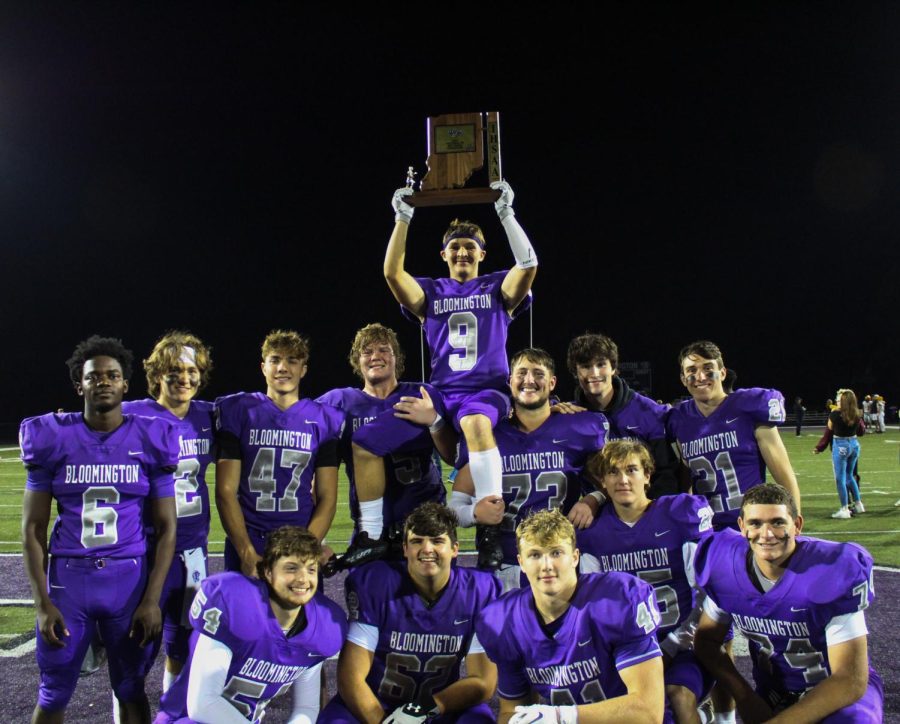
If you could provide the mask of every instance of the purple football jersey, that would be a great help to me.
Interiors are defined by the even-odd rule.
[[[420,504],[427,501],[446,502],[446,493],[439,470],[435,466],[432,456],[434,448],[431,436],[426,427],[420,427],[420,433],[413,443],[409,443],[384,458],[386,481],[383,510],[385,527],[402,520]],[[393,415],[393,406],[403,396],[420,397],[420,383],[400,382],[395,390],[383,400],[372,396],[358,388],[342,388],[331,390],[318,398],[317,402],[338,408],[346,414],[346,421],[340,447],[341,455],[350,484],[350,502],[352,519],[359,520],[359,508],[353,469],[351,446],[353,434],[362,426],[370,423],[383,414]],[[434,397],[438,393],[429,385],[424,385]]]
[[[431,362],[431,383],[442,390],[471,391],[494,389],[506,392],[509,372],[506,348],[508,327],[512,319],[528,308],[532,302],[530,292],[511,314],[505,307],[501,287],[508,272],[499,271],[461,282],[449,278],[433,279],[421,277],[415,278],[425,293],[424,331],[429,347]],[[406,316],[420,321],[404,309]]]
[[[191,607],[190,621],[194,630],[191,636],[189,657],[181,674],[161,699],[157,724],[166,724],[187,716],[187,695],[191,665],[198,636],[206,635],[226,645],[233,653],[222,695],[249,721],[259,722],[270,700],[285,690],[306,670],[322,663],[340,650],[346,634],[347,622],[342,609],[319,592],[304,608],[307,622],[305,629],[294,636],[286,637],[272,611],[266,582],[227,572],[212,576],[203,581]]]
[[[262,531],[272,530],[287,524],[307,527],[314,509],[312,483],[316,465],[316,454],[322,444],[340,440],[345,418],[341,411],[308,399],[302,399],[283,412],[262,392],[238,393],[217,399],[215,404],[217,431],[233,436],[240,442],[242,462],[238,498],[247,527]]]
[[[603,506],[599,515],[587,529],[577,531],[577,544],[582,554],[581,563],[584,570],[619,571],[633,574],[654,586],[661,615],[658,636],[661,640],[684,621],[690,614],[694,606],[694,598],[685,564],[685,554],[690,562],[694,543],[711,534],[713,513],[705,497],[690,495],[661,496],[653,502],[645,513],[632,527],[620,520],[612,503]]]
[[[208,466],[213,462],[213,403],[205,401],[193,400],[185,417],[180,418],[154,400],[147,398],[142,400],[122,402],[123,412],[149,417],[161,418],[171,423],[176,430],[179,448],[179,464],[174,476],[177,523],[176,552],[207,546],[210,521],[209,494],[205,477]]]
[[[509,700],[524,698],[532,691],[538,694],[542,703],[558,706],[588,704],[627,694],[627,690],[617,671],[662,655],[655,634],[659,617],[653,590],[649,585],[631,575],[614,572],[581,575],[569,607],[562,617],[548,627],[541,625],[530,586],[511,591],[483,610],[476,624],[478,639],[490,658],[498,667],[498,696]]]
[[[519,429],[512,420],[502,420],[495,429],[494,434],[501,457],[503,498],[506,508],[501,527],[504,564],[517,564],[516,526],[530,514],[539,510],[560,509],[565,515],[582,495],[585,488],[594,489],[593,484],[583,482],[582,472],[588,458],[605,444],[608,425],[604,416],[599,413],[584,412],[573,414],[553,414],[537,429],[529,433]],[[469,458],[465,440],[461,439],[456,467],[460,468],[467,463]]]
[[[775,389],[747,388],[734,391],[707,417],[701,414],[693,400],[687,400],[677,405],[670,411],[666,425],[668,439],[677,441],[681,456],[690,469],[694,493],[706,496],[715,514],[714,523],[715,528],[729,527],[737,528],[737,521],[744,492],[755,485],[766,482],[765,467],[755,436],[756,426],[781,424],[785,418],[783,395]]]
[[[478,612],[500,595],[499,580],[488,573],[465,567],[453,566],[447,586],[436,603],[429,608],[417,592],[407,570],[407,561],[392,563],[378,561],[353,570],[346,580],[347,604],[350,620],[377,628],[378,638],[371,669],[365,680],[386,710],[440,691],[460,678],[460,665],[468,652],[475,630],[475,622]]]
[[[172,497],[174,493],[173,472],[178,464],[177,432],[167,421],[125,414],[122,425],[110,433],[95,432],[85,424],[81,413],[46,414],[24,420],[20,428],[20,443],[22,460],[28,469],[26,489],[50,493],[57,501],[58,516],[49,539],[49,552],[58,556],[83,557],[127,557],[143,555],[147,550],[143,522],[144,501],[148,498]]]
[[[630,439],[632,440],[649,441],[665,438],[665,418],[670,409],[670,405],[663,405],[635,392],[633,396],[621,409],[604,411],[610,426],[608,440]]]
[[[753,676],[759,693],[766,698],[768,691],[782,693],[803,693],[830,675],[826,637],[826,629],[831,619],[865,609],[874,597],[872,582],[872,560],[867,551],[854,543],[836,543],[800,536],[796,538],[797,546],[781,579],[766,594],[757,590],[748,573],[749,544],[738,532],[724,529],[700,543],[695,560],[697,583],[716,606],[731,615],[733,624],[748,637],[753,663]]]

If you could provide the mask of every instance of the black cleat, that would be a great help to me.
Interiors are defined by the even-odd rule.
[[[501,544],[501,529],[499,524],[495,525],[478,525],[476,531],[477,548],[478,552],[477,567],[482,570],[495,571],[501,567],[503,560],[503,552]]]
[[[385,539],[371,540],[367,532],[361,532],[355,537],[345,553],[341,556],[332,558],[322,567],[322,572],[325,577],[331,577],[340,572],[366,563],[385,558],[390,551],[391,542]]]

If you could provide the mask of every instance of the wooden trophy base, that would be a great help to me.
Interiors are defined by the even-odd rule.
[[[462,188],[460,189],[451,189],[424,191],[419,191],[404,199],[409,205],[415,208],[437,206],[447,206],[494,203],[500,198],[500,191],[489,188]]]

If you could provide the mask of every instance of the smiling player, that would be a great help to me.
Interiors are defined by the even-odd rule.
[[[207,382],[212,366],[210,351],[198,337],[187,332],[171,331],[159,339],[143,365],[151,398],[122,403],[123,412],[166,420],[176,429],[179,445],[179,464],[174,476],[177,531],[175,554],[164,584],[160,604],[163,617],[163,637],[166,654],[163,691],[167,690],[183,666],[188,652],[189,627],[186,614],[200,583],[207,575],[207,543],[210,521],[209,495],[205,477],[206,471],[213,458],[213,403],[193,399]]]
[[[723,378],[726,372],[721,351],[711,341],[697,341],[683,348],[679,355],[680,379],[692,398],[677,405],[670,412],[666,427],[669,438],[677,442],[682,458],[690,469],[693,492],[707,497],[715,514],[713,522],[715,528],[736,527],[744,491],[764,481],[767,468],[775,481],[789,491],[799,507],[800,491],[789,458],[777,428],[785,419],[784,401],[781,393],[774,389],[752,388],[739,389],[728,395],[723,388]]]
[[[423,721],[480,723],[494,721],[487,701],[495,691],[497,670],[484,653],[475,634],[475,620],[480,611],[499,595],[499,581],[489,573],[452,565],[458,553],[455,515],[446,507],[430,501],[416,508],[405,521],[403,546],[405,562],[376,561],[357,568],[347,577],[347,604],[351,625],[338,662],[338,694],[321,713],[319,722],[412,724]],[[460,666],[465,658],[467,676],[460,678]]]
[[[431,383],[441,392],[449,421],[464,436],[469,452],[476,499],[502,495],[502,473],[500,456],[492,430],[509,413],[509,401],[505,390],[509,371],[505,349],[508,327],[514,317],[530,306],[530,289],[538,268],[536,255],[512,208],[513,191],[505,181],[491,185],[502,193],[495,206],[517,263],[512,269],[479,276],[479,268],[487,253],[483,231],[474,223],[454,221],[444,234],[441,257],[448,266],[449,278],[435,279],[412,276],[405,268],[407,234],[414,210],[405,200],[413,189],[399,189],[394,196],[395,224],[384,259],[384,277],[406,315],[422,325],[429,347],[431,363]],[[369,475],[368,468],[382,465],[378,450],[369,450],[361,444],[354,447],[354,464],[361,503],[377,502],[384,493],[377,472]],[[479,566],[495,570],[503,559],[496,526],[484,529],[479,546]],[[387,418],[383,424],[399,426],[410,423]]]
[[[316,596],[321,546],[316,537],[302,528],[286,525],[270,534],[259,565],[257,580],[237,573],[223,573],[204,580],[189,613],[193,629],[187,666],[161,700],[156,724],[185,721],[218,724],[260,722],[271,699],[293,686],[292,722],[315,722],[320,707],[320,670],[325,660],[338,651],[346,633],[346,619],[340,607],[322,595]]]
[[[733,696],[744,721],[856,723],[882,722],[883,688],[880,677],[869,667],[864,612],[872,600],[872,559],[866,551],[854,543],[837,543],[801,536],[803,520],[790,494],[780,486],[765,483],[745,492],[738,522],[741,534],[727,529],[700,543],[695,560],[697,581],[707,595],[695,638],[695,652]],[[753,663],[753,687],[746,681],[720,646],[732,623],[748,637]]]
[[[300,384],[307,371],[309,352],[308,341],[295,332],[275,330],[263,341],[261,369],[267,385],[266,393],[238,393],[216,400],[218,458],[216,468],[216,503],[227,537],[225,544],[225,570],[241,571],[248,576],[255,576],[267,533],[285,524],[304,526],[321,541],[329,530],[335,514],[337,498],[337,446],[344,423],[343,413],[335,408],[300,397]]]

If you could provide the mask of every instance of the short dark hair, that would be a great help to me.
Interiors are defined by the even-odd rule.
[[[75,386],[81,384],[84,366],[87,361],[96,357],[103,356],[114,358],[120,365],[124,379],[129,380],[132,373],[133,353],[123,345],[121,339],[93,335],[77,344],[71,356],[66,363],[69,371],[70,379]]]
[[[700,340],[691,343],[682,348],[678,357],[678,365],[680,371],[684,359],[691,356],[696,356],[717,361],[720,369],[724,367],[722,352],[716,344],[707,340]]]
[[[606,335],[594,333],[585,333],[570,341],[567,353],[567,367],[573,377],[577,377],[577,366],[582,365],[587,365],[598,359],[607,360],[615,371],[618,367],[618,348],[615,342]]]
[[[646,445],[639,440],[627,439],[609,441],[602,449],[591,456],[586,465],[588,472],[600,481],[608,474],[613,467],[618,467],[631,455],[636,455],[644,472],[648,477],[653,475],[655,468],[653,457]]]
[[[277,329],[270,332],[263,341],[261,352],[263,362],[272,353],[279,352],[294,356],[307,363],[310,355],[309,346],[309,340],[295,331]]]
[[[265,572],[273,569],[278,559],[291,556],[295,556],[302,561],[314,560],[318,562],[322,552],[322,546],[318,539],[304,527],[287,525],[274,530],[268,535],[264,551],[261,560],[257,562],[257,570],[260,577],[264,577]]]
[[[744,510],[747,506],[756,504],[761,505],[785,505],[794,519],[798,516],[798,512],[796,502],[791,494],[787,489],[780,485],[775,483],[763,483],[755,486],[749,489],[744,495],[741,506],[740,517],[743,518]]]
[[[458,519],[454,511],[446,506],[429,500],[415,508],[405,519],[403,531],[403,541],[406,542],[410,531],[422,536],[435,537],[446,533],[452,544],[457,542],[457,533]]]
[[[520,360],[524,358],[547,368],[551,375],[555,375],[555,364],[553,359],[548,352],[540,348],[526,348],[517,352],[510,357],[509,367],[511,371]]]

